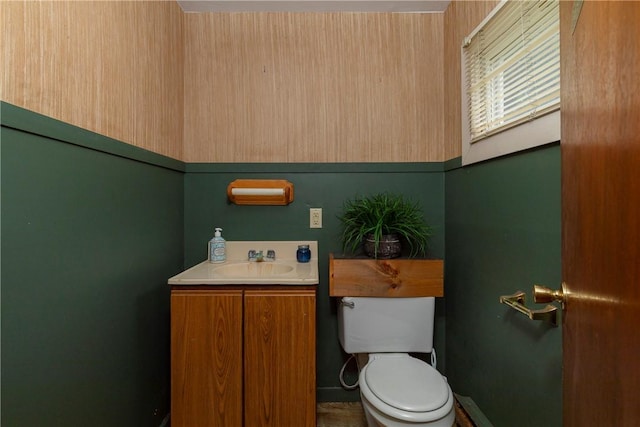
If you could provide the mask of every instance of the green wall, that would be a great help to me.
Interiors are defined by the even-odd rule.
[[[422,205],[427,221],[434,227],[429,256],[442,259],[444,252],[444,172],[442,164],[415,164],[188,164],[185,179],[185,265],[190,266],[207,259],[207,241],[212,237],[214,227],[222,227],[226,240],[318,240],[320,283],[318,287],[317,318],[317,367],[318,400],[325,401],[359,400],[358,391],[346,392],[341,388],[338,378],[339,372],[346,358],[340,347],[337,334],[336,301],[328,296],[328,253],[341,253],[338,215],[345,200],[355,196],[384,191],[401,192]],[[286,179],[294,184],[295,201],[287,206],[239,206],[228,203],[226,195],[227,184],[238,178],[249,179]],[[439,368],[444,371],[444,301],[439,299],[436,309],[436,328],[435,345],[441,358]],[[323,229],[309,229],[309,207],[323,208]]]
[[[446,236],[445,269],[447,376],[455,392],[472,398],[496,427],[546,427],[561,426],[562,403],[561,382],[562,357],[561,330],[538,321],[534,321],[498,302],[499,297],[520,290],[527,292],[527,306],[543,307],[532,303],[532,284],[544,284],[557,289],[561,281],[560,146],[556,144],[539,149],[446,172],[445,187]]]
[[[206,259],[206,243],[218,225],[228,240],[318,240],[320,267],[318,294],[318,400],[358,400],[358,393],[342,391],[337,376],[345,358],[337,340],[336,303],[328,297],[328,253],[340,253],[338,214],[345,199],[378,191],[399,191],[419,201],[435,230],[430,256],[445,259],[445,296],[437,301],[435,343],[439,357],[438,369],[445,372],[455,392],[472,398],[495,426],[561,426],[561,331],[530,320],[498,302],[498,296],[522,289],[530,295],[532,283],[546,283],[555,288],[560,283],[560,148],[555,145],[462,168],[458,160],[442,163],[389,164],[186,164],[2,103],[0,144],[1,156],[1,251],[2,426],[159,426],[169,409],[169,276]],[[285,207],[238,206],[227,203],[226,185],[237,178],[286,178],[295,185],[295,202]],[[308,229],[309,207],[323,207],[323,229]]]
[[[167,278],[181,270],[183,265],[183,168],[182,164],[27,111],[2,102],[1,109],[1,278],[1,425],[8,427],[57,426],[159,426],[169,410],[169,304]]]

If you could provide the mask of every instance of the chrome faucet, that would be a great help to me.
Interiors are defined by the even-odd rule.
[[[267,250],[266,261],[275,261],[276,257],[276,254],[274,250]]]
[[[262,253],[261,251],[259,255],[257,251],[252,249],[248,251],[248,259],[250,262],[254,262],[258,261],[258,254],[260,258],[260,261],[262,261]]]
[[[267,250],[267,252],[266,256],[263,255],[263,251],[262,250],[258,251],[252,249],[248,251],[248,261],[252,262],[275,261],[276,257],[275,251],[273,250]]]

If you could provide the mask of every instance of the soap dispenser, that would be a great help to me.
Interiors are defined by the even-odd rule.
[[[222,228],[215,228],[215,233],[213,238],[209,242],[209,262],[214,263],[221,263],[226,261],[226,243],[225,239],[221,235]]]

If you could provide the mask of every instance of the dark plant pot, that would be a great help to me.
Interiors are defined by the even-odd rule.
[[[397,234],[390,234],[388,235],[382,235],[377,248],[377,257],[376,254],[376,250],[375,241],[372,235],[368,235],[363,242],[363,248],[366,255],[372,258],[383,259],[389,259],[399,257],[401,254],[401,243]]]

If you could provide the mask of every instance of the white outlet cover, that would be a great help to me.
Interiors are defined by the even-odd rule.
[[[322,228],[322,208],[310,208],[310,228]]]

